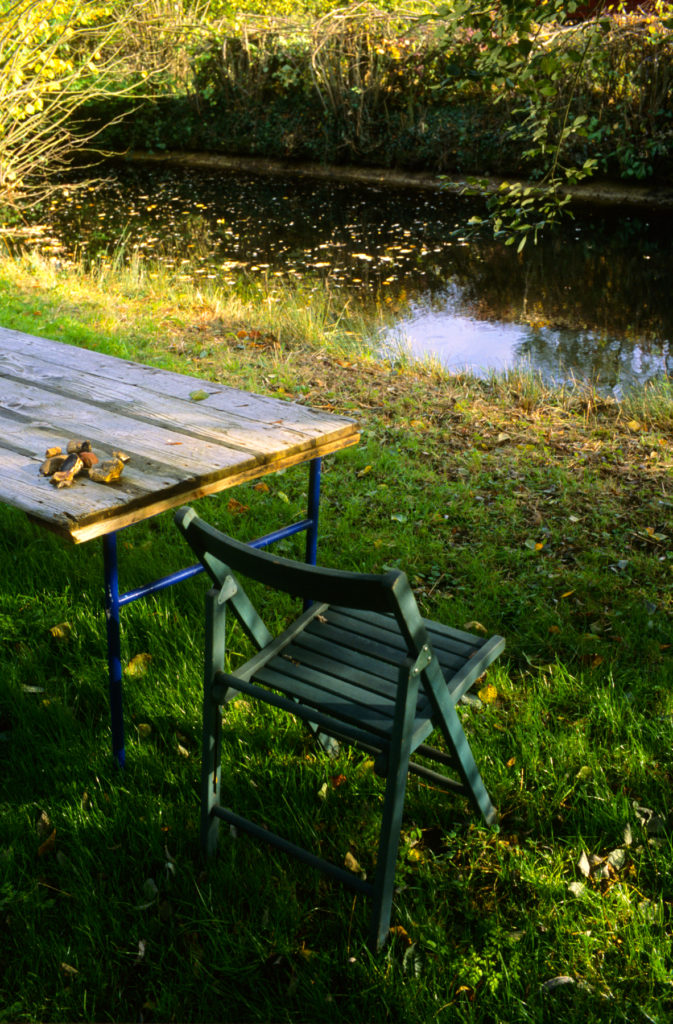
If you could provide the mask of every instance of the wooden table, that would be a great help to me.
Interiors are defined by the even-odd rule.
[[[125,594],[118,593],[116,531],[190,501],[296,464],[308,461],[310,469],[307,517],[250,542],[257,547],[301,531],[307,532],[306,558],[315,564],[318,527],[321,456],[358,443],[358,425],[352,420],[297,405],[0,327],[0,501],[25,511],[33,520],[74,544],[101,537],[104,545],[105,590],[113,754],[121,766],[124,762],[119,610],[125,604],[193,575],[202,568],[195,565]],[[68,488],[56,488],[38,470],[48,446],[65,447],[69,439],[88,439],[99,458],[109,458],[115,448],[131,456],[119,481],[100,485],[82,475]]]

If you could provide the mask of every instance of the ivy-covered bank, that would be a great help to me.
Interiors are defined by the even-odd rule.
[[[135,109],[128,120],[106,131],[105,144],[117,149],[204,151],[237,155],[374,166],[452,174],[506,175],[540,179],[552,173],[559,179],[597,175],[615,180],[639,180],[661,185],[673,182],[673,34],[669,5],[656,4],[649,14],[622,14],[581,22],[549,21],[518,38],[511,25],[502,28],[502,47],[484,26],[496,22],[461,15],[460,3],[410,15],[380,10],[368,4],[353,5],[313,17],[274,18],[247,13],[203,22],[192,36],[187,58],[163,77],[163,88]],[[90,121],[103,123],[120,104],[98,102],[87,107]]]

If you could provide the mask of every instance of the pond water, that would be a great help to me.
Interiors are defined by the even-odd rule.
[[[528,245],[521,254],[489,238],[467,240],[460,231],[467,218],[464,200],[442,194],[337,184],[293,178],[256,177],[228,172],[199,172],[134,166],[109,169],[105,181],[59,194],[37,214],[47,229],[40,248],[59,259],[117,253],[158,260],[188,276],[233,282],[239,272],[296,280],[313,279],[363,305],[378,304],[391,312],[395,326],[381,338],[382,351],[405,349],[417,357],[432,356],[454,372],[468,369],[481,375],[525,365],[551,381],[585,380],[614,391],[673,372],[673,217],[642,218],[623,211],[578,217],[538,245]]]

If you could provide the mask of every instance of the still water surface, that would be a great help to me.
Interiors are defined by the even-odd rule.
[[[57,196],[39,218],[49,227],[43,250],[61,259],[76,255],[95,256],[120,250],[160,261],[186,275],[231,282],[242,269],[248,274],[317,281],[364,305],[377,304],[391,311],[395,325],[381,340],[382,351],[402,347],[417,356],[432,356],[453,371],[469,369],[479,374],[520,366],[531,367],[549,381],[588,380],[617,392],[634,383],[673,373],[673,217],[647,219],[624,212],[578,217],[537,246],[528,245],[521,255],[489,238],[466,240],[459,226],[467,220],[464,200],[428,192],[389,190],[304,180],[138,167],[112,169],[104,183]]]

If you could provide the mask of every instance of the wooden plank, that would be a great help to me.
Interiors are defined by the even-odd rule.
[[[122,380],[128,388],[141,387],[167,397],[188,400],[192,390],[204,390],[209,396],[201,404],[214,410],[236,414],[254,422],[287,427],[314,438],[333,435],[337,431],[346,435],[357,432],[357,424],[350,419],[286,401],[256,394],[198,378],[165,370],[87,349],[6,329],[0,327],[0,350],[5,358],[5,369],[2,373],[20,373],[24,356],[31,356],[40,363],[50,364],[63,376],[67,376],[63,371],[79,370],[111,381]]]
[[[35,386],[56,397],[85,402],[106,412],[118,413],[151,425],[179,431],[186,436],[214,441],[249,452],[253,451],[261,456],[271,456],[281,447],[310,447],[316,444],[316,437],[300,427],[286,427],[280,422],[269,422],[244,416],[231,409],[222,410],[214,409],[205,402],[190,400],[189,394],[179,397],[128,383],[118,377],[109,378],[87,372],[76,366],[64,372],[61,366],[22,354],[21,360],[0,351],[0,396],[9,388],[9,382]]]
[[[188,438],[177,428],[169,429],[147,423],[79,401],[71,397],[52,394],[37,387],[1,379],[0,400],[8,431],[13,416],[19,434],[24,423],[53,427],[55,443],[67,442],[68,438],[86,438],[90,440],[95,451],[111,452],[115,448],[124,449],[134,460],[142,458],[192,474],[207,475],[220,469],[249,461],[260,462],[264,457],[253,450],[245,451],[229,447],[225,441],[205,441],[194,437]],[[35,452],[36,457],[42,456],[42,452]]]

